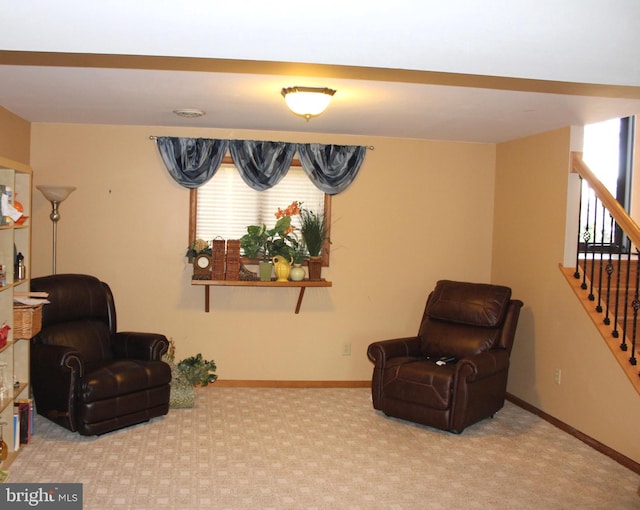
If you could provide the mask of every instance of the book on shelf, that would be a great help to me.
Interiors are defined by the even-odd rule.
[[[20,422],[19,425],[19,444],[29,444],[33,430],[33,401],[30,399],[21,399],[14,402],[14,407],[18,413]]]
[[[8,203],[8,199],[6,197],[6,185],[0,183],[0,225],[6,225],[8,222],[7,211],[6,211]]]
[[[14,407],[13,422],[13,450],[18,451],[20,447],[20,417],[17,409]]]

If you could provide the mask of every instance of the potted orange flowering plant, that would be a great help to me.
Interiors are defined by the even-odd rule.
[[[241,237],[240,243],[244,256],[255,259],[263,256],[260,265],[260,279],[268,282],[271,278],[271,259],[279,254],[288,261],[292,259],[299,244],[294,232],[295,228],[291,223],[291,217],[300,213],[299,202],[295,201],[284,210],[279,207],[275,215],[277,220],[274,227],[269,230],[264,224],[260,226],[254,225],[247,227],[247,234]]]
[[[299,244],[295,234],[295,227],[291,224],[292,218],[290,217],[300,214],[299,202],[295,201],[283,210],[279,208],[275,214],[277,220],[275,227],[267,232],[269,236],[265,246],[265,251],[269,259],[279,254],[288,260],[292,259]]]

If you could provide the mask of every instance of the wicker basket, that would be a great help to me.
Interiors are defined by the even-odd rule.
[[[14,309],[13,338],[16,339],[29,339],[36,335],[41,330],[42,318],[42,305],[34,306],[23,305],[15,304]]]
[[[195,401],[195,389],[191,384],[177,383],[172,381],[170,388],[170,397],[169,406],[172,408],[190,408],[194,407]]]

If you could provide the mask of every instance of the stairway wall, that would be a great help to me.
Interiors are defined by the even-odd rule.
[[[497,150],[492,282],[512,286],[515,296],[525,302],[512,354],[508,391],[514,395],[637,462],[640,462],[640,442],[629,440],[629,430],[640,422],[639,397],[566,282],[559,268],[564,256],[570,145],[569,127],[498,145]],[[559,368],[562,372],[561,384],[555,384],[555,373]]]

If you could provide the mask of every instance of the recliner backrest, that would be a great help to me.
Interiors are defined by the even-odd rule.
[[[450,356],[463,357],[481,353],[498,346],[502,327],[511,297],[511,288],[496,285],[440,280],[428,298],[419,332],[422,353],[430,357]]]
[[[67,346],[79,351],[84,361],[90,365],[112,359],[113,355],[111,343],[112,336],[115,331],[115,309],[111,292],[108,286],[93,276],[74,274],[63,274],[36,278],[31,281],[31,290],[48,292],[50,303],[43,307],[41,332],[34,338],[34,342]]]

